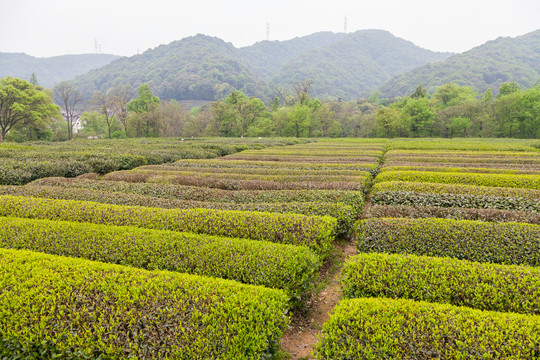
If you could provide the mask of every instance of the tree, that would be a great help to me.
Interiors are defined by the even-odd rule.
[[[111,139],[112,137],[112,130],[114,126],[117,122],[114,113],[113,101],[110,89],[107,93],[97,92],[92,96],[91,102],[98,113],[102,115],[104,122],[107,127],[108,138]]]
[[[419,84],[414,93],[409,96],[413,99],[417,99],[427,97],[427,90],[423,88],[423,84]]]
[[[68,139],[73,139],[73,128],[75,123],[82,113],[82,95],[76,87],[68,82],[63,81],[54,86],[53,91],[55,101],[60,107],[62,111],[62,115],[67,122],[68,134]]]
[[[42,124],[47,123],[56,118],[60,115],[60,110],[53,102],[50,94],[37,88],[27,81],[10,77],[0,79],[0,142],[3,142],[6,135],[10,130],[20,126],[32,124]]]
[[[131,98],[131,91],[129,85],[117,85],[109,90],[110,94],[110,99],[113,112],[116,118],[122,125],[127,136],[127,121],[129,114],[127,105]]]
[[[34,86],[39,86],[39,84],[36,76],[35,73],[32,73],[30,77],[30,78],[29,82]]]
[[[143,136],[147,137],[154,136],[158,136],[161,117],[159,110],[160,99],[152,94],[149,85],[145,83],[138,88],[138,95],[136,99],[134,99],[127,103],[127,110],[134,113],[130,118],[129,121],[133,127],[133,131],[137,137]]]

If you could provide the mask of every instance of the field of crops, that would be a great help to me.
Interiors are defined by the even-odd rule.
[[[152,140],[146,144],[127,142],[124,150],[112,142],[86,148],[80,143],[57,158],[76,160],[84,171],[79,174],[36,172],[18,182],[7,180],[21,168],[26,155],[31,163],[55,163],[54,152],[44,153],[45,144],[1,145],[3,184],[0,188],[0,273],[0,321],[0,358],[87,358],[131,358],[232,359],[297,358],[280,350],[282,336],[301,313],[309,312],[308,304],[321,289],[327,268],[338,268],[341,300],[320,331],[312,356],[318,359],[540,359],[540,143],[526,140],[401,140],[355,139],[311,142],[203,139],[181,142]],[[108,160],[107,153],[145,157],[140,163],[120,167],[117,162],[102,172],[87,159]],[[342,264],[334,261],[339,246],[353,243],[357,252]],[[149,159],[157,153],[168,155],[155,161]]]

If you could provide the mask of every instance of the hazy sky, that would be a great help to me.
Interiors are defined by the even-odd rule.
[[[96,39],[101,48],[101,52],[129,56],[153,47],[199,33],[216,36],[241,48],[266,39],[266,23],[270,23],[270,40],[285,40],[319,31],[343,32],[346,15],[348,32],[364,29],[383,29],[429,50],[461,52],[501,36],[517,36],[540,28],[540,0],[362,0],[303,1],[285,0],[256,1],[252,0],[230,0],[226,1],[208,0],[173,1],[161,0],[0,0],[0,52],[22,52],[35,56],[44,57],[65,54],[94,53]]]

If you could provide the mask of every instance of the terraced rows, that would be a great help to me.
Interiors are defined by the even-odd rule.
[[[364,205],[364,197],[384,149],[384,143],[309,143],[263,151],[246,151],[246,160],[228,156],[210,160],[182,160],[166,165],[154,165],[113,172],[104,176],[87,174],[78,178],[51,177],[36,180],[24,186],[0,186],[0,248],[20,250],[2,250],[1,261],[27,262],[31,269],[21,284],[15,283],[18,272],[6,265],[3,286],[15,289],[4,301],[16,304],[30,298],[23,292],[34,286],[34,294],[44,294],[32,301],[34,308],[42,309],[40,321],[58,327],[58,333],[29,326],[35,317],[28,306],[10,306],[10,322],[0,322],[0,327],[8,335],[0,347],[0,354],[15,352],[24,357],[31,348],[59,356],[164,358],[162,357],[249,359],[278,356],[280,339],[288,323],[290,310],[302,309],[312,294],[318,281],[320,267],[331,254],[335,237],[350,238],[353,225]],[[76,321],[67,293],[77,293],[77,306],[95,311],[84,312]],[[63,271],[70,271],[69,277],[52,278],[39,287],[34,284]],[[128,334],[115,338],[110,331]],[[159,334],[164,334],[163,341],[155,342]],[[244,329],[248,318],[255,322]],[[57,298],[61,299],[58,306],[51,306]],[[172,307],[173,298],[181,303]]]
[[[0,355],[24,358],[40,352],[46,358],[200,358],[241,359],[288,358],[280,349],[280,341],[292,317],[309,311],[307,303],[321,288],[320,267],[340,269],[341,300],[323,327],[316,343],[302,344],[317,359],[401,358],[406,359],[531,359],[540,358],[540,241],[540,150],[531,141],[503,140],[349,140],[330,140],[245,151],[213,159],[180,160],[164,165],[145,165],[106,174],[88,174],[75,178],[53,177],[37,179],[24,186],[0,186],[0,290],[0,315]],[[354,242],[357,253],[342,264],[333,264],[337,238],[342,243]]]
[[[473,141],[411,140],[390,142],[383,166],[376,178],[362,219],[355,224],[357,255],[345,262],[341,283],[344,298],[324,326],[316,351],[318,359],[373,359],[390,358],[413,359],[538,359],[540,335],[539,299],[540,263],[540,152],[527,142],[511,141]]]

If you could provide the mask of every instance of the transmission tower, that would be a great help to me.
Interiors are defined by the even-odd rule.
[[[347,18],[345,15],[344,20],[344,33],[347,33]]]
[[[266,40],[269,41],[270,37],[270,25],[268,21],[266,24]]]
[[[97,54],[99,49],[97,39],[94,39],[94,45],[95,53]]]

